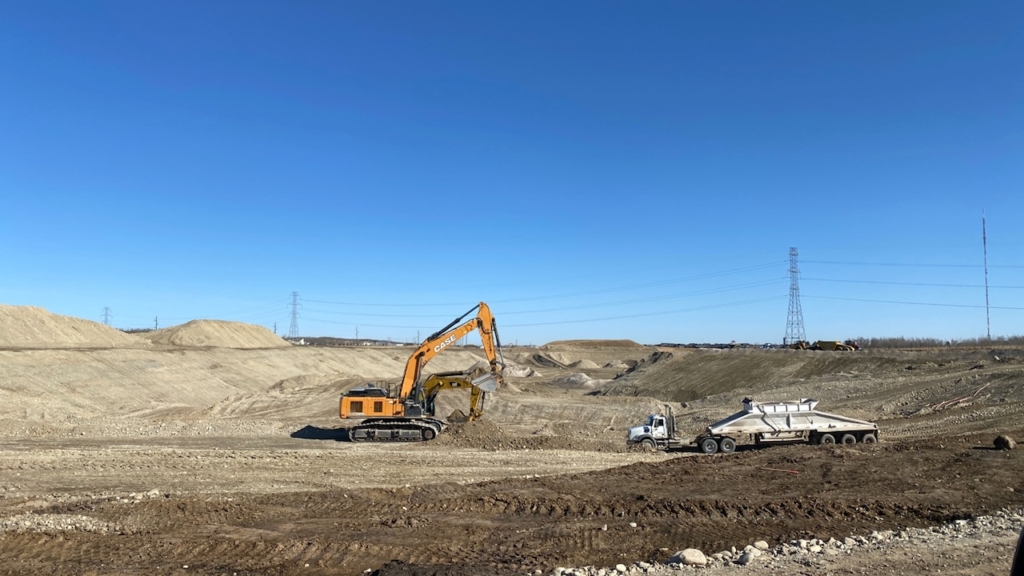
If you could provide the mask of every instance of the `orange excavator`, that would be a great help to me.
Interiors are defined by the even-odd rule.
[[[482,397],[484,392],[494,391],[503,381],[502,374],[505,364],[502,356],[496,323],[487,304],[482,302],[424,340],[408,359],[397,393],[391,394],[387,389],[371,386],[352,390],[340,397],[339,414],[342,419],[363,418],[362,422],[349,429],[349,439],[353,441],[420,441],[433,439],[446,426],[444,421],[433,416],[433,398],[439,390],[460,387],[469,387],[473,396],[471,414],[476,418],[482,411]],[[442,386],[437,377],[421,382],[424,364],[473,330],[479,331],[489,368],[460,374],[446,373],[448,383]],[[464,322],[465,318],[476,312],[475,316]]]

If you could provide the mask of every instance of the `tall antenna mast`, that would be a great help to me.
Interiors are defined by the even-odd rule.
[[[983,211],[982,221],[983,235],[984,275],[985,281],[986,318],[987,334],[987,339],[991,341],[991,338],[989,304],[989,290],[988,279],[987,256],[987,241],[985,217],[984,210]]]
[[[799,286],[798,250],[794,247],[789,248],[790,262],[790,280],[789,305],[786,334],[783,341],[783,345],[789,345],[797,342],[806,340],[800,297]]]

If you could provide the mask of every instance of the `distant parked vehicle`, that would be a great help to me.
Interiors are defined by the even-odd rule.
[[[859,350],[860,346],[857,342],[850,340],[844,342],[836,341],[828,341],[820,340],[813,343],[802,340],[790,345],[790,349],[805,350],[846,351],[854,351]]]

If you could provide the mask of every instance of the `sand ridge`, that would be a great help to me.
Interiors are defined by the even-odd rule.
[[[201,319],[191,321],[184,324],[143,334],[143,337],[156,344],[170,345],[184,347],[217,347],[242,349],[261,348],[278,348],[291,346],[291,344],[264,327],[240,322]]]
[[[54,314],[44,309],[31,306],[16,306],[0,304],[0,347],[11,348],[39,348],[43,349],[66,348],[125,348],[150,346],[148,341],[126,333],[100,323],[78,318]]]

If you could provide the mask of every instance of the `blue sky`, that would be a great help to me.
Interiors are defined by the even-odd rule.
[[[536,343],[565,338],[630,338],[642,342],[781,342],[787,322],[789,246],[799,248],[804,321],[811,340],[864,336],[974,337],[986,334],[980,216],[987,214],[992,335],[1024,334],[1024,5],[1016,2],[362,2],[13,2],[0,9],[0,235],[3,273],[0,301],[98,320],[109,306],[115,327],[163,326],[198,318],[241,320],[288,331],[291,292],[300,293],[300,334],[412,339],[438,328],[480,300],[490,302],[507,342]]]

